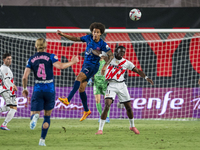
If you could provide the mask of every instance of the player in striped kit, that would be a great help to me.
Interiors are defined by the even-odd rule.
[[[103,113],[102,113],[99,125],[99,129],[97,133],[95,134],[103,134],[103,128],[106,120],[108,109],[109,111],[110,106],[114,100],[116,95],[118,96],[120,103],[123,103],[127,111],[127,115],[129,119],[130,125],[130,130],[134,132],[136,134],[140,134],[140,133],[137,129],[134,124],[134,120],[132,108],[131,109],[130,96],[127,87],[124,81],[125,81],[124,75],[127,69],[131,70],[137,73],[142,77],[146,79],[147,81],[153,85],[153,81],[149,78],[131,62],[123,58],[124,54],[125,56],[126,49],[124,46],[120,46],[115,49],[114,58],[109,65],[106,70],[106,74],[105,77],[108,82],[108,84],[105,96],[105,105]]]
[[[9,69],[10,64],[11,66],[12,60],[11,54],[7,53],[6,53],[4,54],[3,55],[3,60],[4,64],[1,66],[0,71],[0,95],[2,96],[6,103],[7,104],[0,108],[0,112],[4,112],[9,111],[3,123],[0,128],[4,130],[11,130],[7,128],[8,121],[9,122],[14,117],[15,113],[17,110],[17,103],[15,93],[16,90],[17,92],[17,87],[15,86],[13,78],[13,74],[10,68]]]

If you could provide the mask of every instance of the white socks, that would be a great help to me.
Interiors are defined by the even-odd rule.
[[[129,118],[130,126],[131,127],[135,127],[134,122],[134,118],[130,119]]]
[[[16,110],[11,108],[7,115],[7,118],[6,116],[5,120],[2,125],[5,126],[7,126],[7,124],[10,120],[11,121],[12,118],[14,117]]]
[[[0,107],[0,112],[5,112],[10,110],[10,107],[9,107],[5,105],[2,107]]]
[[[100,119],[99,127],[100,128],[98,129],[103,131],[104,123],[105,125],[106,120],[104,120]]]

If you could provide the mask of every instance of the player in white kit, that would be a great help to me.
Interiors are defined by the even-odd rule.
[[[5,53],[4,55],[3,53],[3,60],[4,64],[1,66],[0,71],[0,95],[2,96],[6,103],[7,104],[0,108],[0,112],[4,112],[9,111],[5,120],[1,126],[0,129],[6,130],[10,130],[7,127],[8,122],[14,117],[15,113],[17,110],[17,103],[15,93],[16,90],[17,92],[17,87],[15,86],[13,78],[13,74],[10,68],[8,67],[11,65],[12,59],[11,55],[9,53]]]
[[[106,73],[105,77],[108,82],[108,84],[105,96],[105,104],[103,113],[102,113],[99,125],[99,129],[97,133],[95,134],[103,134],[103,128],[106,120],[107,114],[108,111],[110,106],[113,102],[116,96],[117,95],[119,99],[120,103],[123,103],[127,111],[127,115],[129,119],[130,125],[130,130],[134,132],[136,134],[140,134],[140,133],[137,129],[134,124],[134,120],[132,108],[131,109],[130,96],[127,87],[124,81],[125,81],[124,75],[127,69],[133,71],[137,73],[142,77],[144,78],[153,85],[153,81],[149,78],[131,62],[126,59],[122,58],[125,54],[126,49],[124,46],[120,46],[115,49],[114,57],[115,56],[107,68],[105,73]]]

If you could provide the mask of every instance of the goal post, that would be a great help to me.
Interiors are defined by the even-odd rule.
[[[106,42],[113,51],[117,46],[122,45],[126,48],[125,58],[134,63],[136,67],[144,71],[145,74],[155,82],[153,86],[137,74],[131,71],[127,71],[125,77],[130,96],[135,119],[176,119],[181,120],[186,119],[195,119],[200,118],[200,91],[198,83],[200,68],[200,29],[106,29],[105,33],[101,37]],[[25,118],[30,116],[30,102],[34,84],[33,74],[30,75],[28,85],[29,94],[28,99],[22,98],[22,85],[21,80],[28,58],[36,52],[34,45],[36,40],[41,37],[46,39],[47,43],[47,52],[56,54],[61,62],[65,62],[70,61],[73,55],[79,55],[80,62],[64,70],[59,70],[54,68],[54,72],[56,89],[56,102],[55,107],[52,113],[52,117],[57,118],[79,118],[82,116],[83,108],[78,92],[74,96],[69,106],[65,106],[59,102],[58,97],[63,96],[67,96],[72,89],[75,80],[81,69],[84,59],[84,52],[86,47],[86,43],[70,41],[56,34],[57,29],[0,29],[0,47],[1,55],[6,52],[10,52],[12,56],[13,60],[11,67],[18,90],[16,93],[18,104],[18,110],[15,116]],[[99,118],[92,86],[87,86],[86,90],[88,102],[88,106],[92,113],[88,118]],[[119,104],[117,96],[110,109],[110,118],[127,118],[125,108]],[[72,35],[80,37],[90,33],[89,29],[58,29],[63,32]],[[0,97],[0,107],[2,107],[5,103],[2,97]],[[103,95],[101,101],[102,109],[104,106]],[[4,118],[6,113],[2,113],[0,116]],[[1,65],[3,63],[1,58]]]

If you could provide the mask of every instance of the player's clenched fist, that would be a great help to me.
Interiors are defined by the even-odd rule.
[[[57,34],[61,36],[63,36],[63,33],[59,30],[57,30]]]
[[[24,98],[25,96],[27,99],[28,94],[28,90],[23,90],[22,94]]]
[[[75,63],[79,62],[78,56],[73,56],[71,60],[71,61]]]

